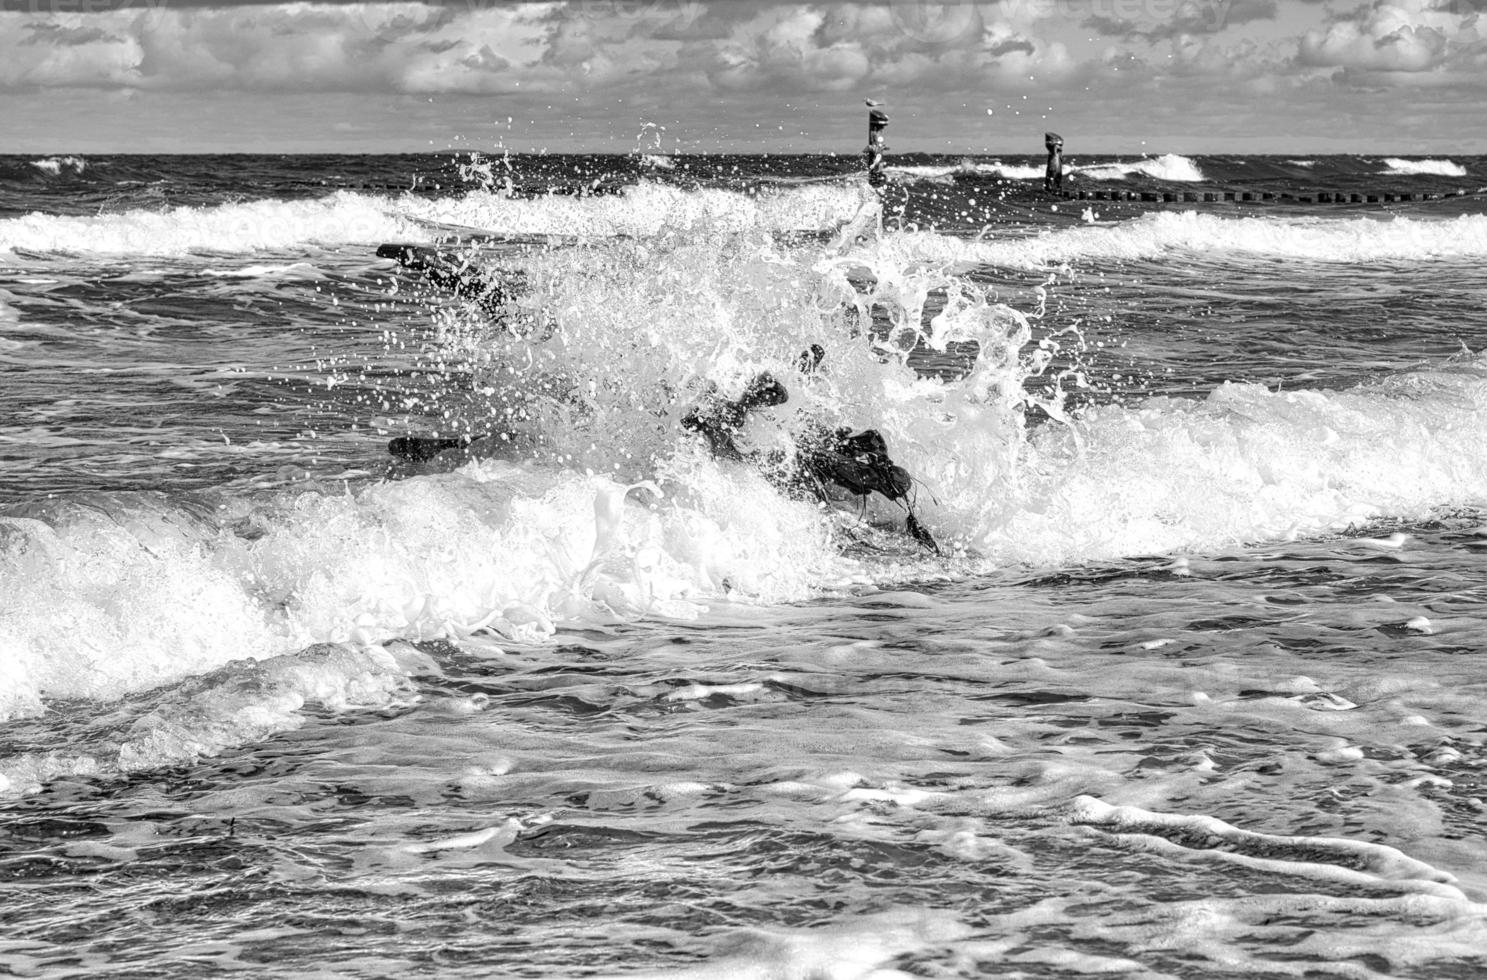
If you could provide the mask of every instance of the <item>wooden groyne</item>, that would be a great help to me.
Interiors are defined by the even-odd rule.
[[[866,102],[869,111],[868,120],[868,143],[863,152],[866,163],[869,186],[880,190],[887,182],[887,176],[885,172],[886,155],[888,148],[884,134],[889,118],[879,102],[869,98]]]
[[[1154,190],[1082,188],[1077,190],[1065,189],[1060,196],[1067,200],[1116,201],[1158,203],[1271,203],[1304,205],[1325,204],[1370,204],[1415,202],[1481,195],[1487,188],[1472,190],[1461,188],[1451,191],[1429,192],[1365,191],[1271,191],[1226,189]]]

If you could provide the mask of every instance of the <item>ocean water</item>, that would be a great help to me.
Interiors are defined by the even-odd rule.
[[[1422,198],[1388,205],[1172,204],[1064,200],[1040,193],[1040,160],[899,157],[880,203],[850,157],[0,157],[0,973],[17,976],[256,977],[1482,977],[1487,960],[1487,159],[1157,157],[1076,161],[1069,187],[1379,191]],[[905,536],[905,508],[880,498],[795,499],[750,464],[715,460],[680,420],[714,388],[735,395],[760,370],[783,380],[791,400],[750,420],[741,442],[786,453],[816,425],[877,429],[915,481],[913,507],[943,553]],[[502,304],[470,302],[375,254],[389,242],[430,246],[514,287]],[[419,464],[390,458],[387,440],[409,434],[474,440]],[[827,353],[811,375],[795,366],[811,343]]]

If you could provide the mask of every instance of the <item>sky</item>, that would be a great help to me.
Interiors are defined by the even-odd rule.
[[[891,118],[887,134],[891,152],[1040,154],[1045,130],[1062,134],[1068,156],[1086,153],[1487,153],[1487,0],[1059,0],[796,2],[773,0],[439,0],[435,2],[277,2],[266,0],[0,0],[0,153],[549,151],[554,152],[858,152],[865,143],[865,98],[881,99]]]

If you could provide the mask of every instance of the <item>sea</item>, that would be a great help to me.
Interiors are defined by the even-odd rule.
[[[894,155],[879,193],[854,154],[524,156],[497,150],[398,156],[0,156],[0,975],[22,977],[1203,978],[1481,978],[1487,964],[1487,157],[1109,155],[1072,161],[1061,195],[1043,191],[1041,158]],[[811,433],[874,430],[913,486],[901,500],[778,479]],[[748,412],[735,433],[741,459],[714,456],[688,415],[736,398],[762,373],[781,383],[789,401]],[[416,246],[442,277],[380,246]],[[390,441],[444,438],[408,459]]]

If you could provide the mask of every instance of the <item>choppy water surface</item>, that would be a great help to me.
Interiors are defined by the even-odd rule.
[[[912,161],[899,171],[910,216],[952,216],[877,233],[870,197],[833,161],[537,161],[480,190],[454,160],[321,161],[8,158],[0,239],[0,970],[21,976],[781,976],[1477,977],[1487,970],[1487,677],[1479,663],[1487,630],[1487,367],[1482,360],[1487,222],[1471,196],[1389,210],[1168,208],[1137,215],[1039,198],[1017,162]],[[677,422],[709,383],[732,391],[759,369],[787,378],[792,401],[749,427],[750,444],[786,447],[812,420],[878,428],[919,483],[916,507],[947,553],[935,557],[901,534],[903,511],[882,501],[824,508],[782,496],[749,467],[714,462]],[[436,292],[373,252],[381,241],[442,242],[529,284],[499,317]],[[1300,181],[1293,163],[1162,157],[1089,176],[1111,183]],[[1470,185],[1478,162],[1330,159],[1329,181]],[[409,468],[385,457],[388,436],[487,433],[479,452]],[[828,351],[819,375],[799,377],[792,364],[810,342]]]

